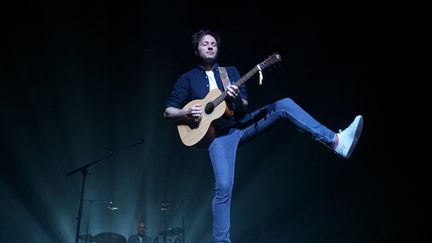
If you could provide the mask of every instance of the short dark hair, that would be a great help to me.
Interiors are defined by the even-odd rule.
[[[193,34],[192,39],[192,45],[193,51],[196,51],[198,48],[199,43],[203,36],[207,35],[211,35],[212,36],[216,39],[217,46],[219,49],[221,41],[220,36],[219,34],[211,31],[207,29],[202,29],[197,32]]]

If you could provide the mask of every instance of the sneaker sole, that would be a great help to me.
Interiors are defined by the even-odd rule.
[[[359,121],[355,134],[354,139],[350,148],[345,158],[348,159],[349,159],[360,137],[362,131],[363,123],[363,118],[364,117],[360,116]]]

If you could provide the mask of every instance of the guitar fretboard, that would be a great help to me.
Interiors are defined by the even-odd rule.
[[[238,87],[239,87],[243,84],[258,71],[258,67],[256,66],[252,69],[242,77],[236,82],[233,84],[235,85]],[[214,98],[213,104],[215,108],[218,105],[227,98],[228,95],[226,89],[224,92],[215,99]]]
[[[275,63],[280,61],[281,57],[278,53],[274,53],[274,54],[263,62],[259,64],[253,68],[247,73],[237,81],[233,84],[239,87],[242,85],[259,70],[262,70]],[[213,107],[215,107],[225,100],[228,96],[226,89],[224,92],[215,99],[212,102]]]

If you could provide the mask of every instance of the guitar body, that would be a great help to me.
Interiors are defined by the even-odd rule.
[[[204,111],[199,122],[197,123],[193,121],[186,121],[180,122],[177,126],[180,138],[183,144],[187,146],[204,147],[209,145],[215,136],[215,132],[211,124],[215,120],[223,116],[227,109],[227,105],[225,101],[222,102],[215,106],[211,109],[213,100],[214,100],[223,93],[219,90],[215,89],[210,91],[204,99],[200,99],[194,100],[185,105],[183,108],[189,108],[194,105],[200,104],[204,107]]]
[[[192,146],[200,148],[207,147],[212,142],[216,135],[212,123],[215,120],[223,116],[231,117],[234,115],[234,111],[229,108],[225,100],[227,97],[227,92],[222,92],[215,88],[214,90],[210,91],[204,99],[200,99],[194,100],[185,105],[182,109],[187,109],[197,104],[201,104],[203,106],[204,110],[201,115],[201,119],[197,122],[192,119],[188,119],[182,120],[177,123],[177,127],[180,138],[183,144],[187,146]],[[239,87],[250,78],[253,74],[266,68],[271,65],[280,61],[282,57],[277,53],[274,54],[256,66],[234,84]]]

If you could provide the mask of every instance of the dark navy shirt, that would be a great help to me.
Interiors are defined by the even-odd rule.
[[[165,104],[165,107],[173,107],[181,109],[189,102],[193,100],[205,98],[209,91],[209,80],[204,69],[200,66],[198,66],[181,75],[179,79],[176,82]],[[226,69],[231,84],[233,84],[240,79],[240,75],[236,67],[228,66]],[[235,124],[236,117],[223,121],[223,118],[219,119],[214,125],[217,130],[222,129]],[[218,66],[216,63],[213,68],[213,72],[219,89],[223,92],[224,90],[223,84],[219,72]],[[244,84],[239,87],[239,97],[246,100],[249,98]]]
[[[141,243],[139,239],[139,235],[137,234],[133,234],[135,235],[132,235],[128,238],[127,243]],[[152,241],[152,240],[149,236],[145,235],[143,237],[142,243],[151,243]]]

